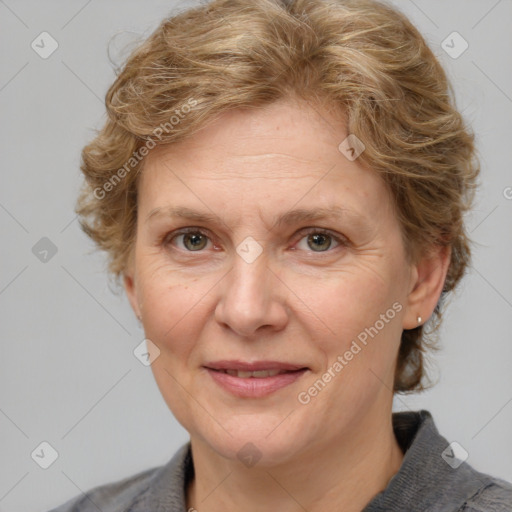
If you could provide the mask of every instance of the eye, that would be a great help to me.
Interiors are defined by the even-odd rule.
[[[174,234],[172,237],[168,239],[168,243],[176,245],[181,243],[185,250],[191,252],[195,252],[200,251],[206,248],[210,239],[206,233],[196,228],[190,228],[186,229],[183,229]]]
[[[212,243],[208,233],[199,228],[191,227],[181,229],[164,238],[166,244],[171,244],[184,251],[189,252],[200,252],[209,247]],[[305,251],[322,252],[326,252],[339,246],[344,246],[348,244],[343,238],[332,233],[330,231],[318,228],[310,228],[308,232],[301,238],[294,248],[297,248]]]
[[[298,242],[297,247],[303,250],[310,250],[314,252],[325,252],[332,248],[336,248],[340,245],[345,245],[340,237],[336,236],[325,230],[317,229],[312,229]]]

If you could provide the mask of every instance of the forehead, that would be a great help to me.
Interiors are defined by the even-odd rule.
[[[186,157],[214,162],[221,160],[243,158],[248,164],[251,157],[258,158],[258,166],[266,156],[278,156],[289,161],[298,160],[312,163],[316,161],[319,151],[325,151],[328,147],[331,152],[338,152],[338,145],[347,136],[345,122],[341,112],[336,115],[325,112],[319,107],[303,100],[288,98],[277,102],[257,108],[234,109],[223,113],[211,120],[196,133],[181,142],[167,146],[159,146],[150,152],[146,160],[146,166],[151,167],[155,162],[173,156],[182,159]],[[260,168],[260,176],[268,176],[264,168]]]
[[[172,145],[157,147],[147,156],[139,188],[139,205],[146,215],[157,208],[172,206],[204,207],[214,203],[216,209],[243,208],[245,212],[261,208],[288,209],[295,205],[300,207],[319,206],[328,207],[337,205],[346,209],[357,209],[370,215],[389,202],[387,187],[374,171],[365,168],[356,160],[350,162],[338,148],[348,135],[344,118],[340,113],[335,114],[301,100],[284,100],[258,109],[234,110],[221,115],[186,140]]]

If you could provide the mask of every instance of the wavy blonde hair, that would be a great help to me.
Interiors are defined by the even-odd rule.
[[[166,18],[152,34],[133,51],[106,94],[107,121],[92,142],[83,149],[81,169],[86,179],[75,207],[83,230],[108,254],[108,269],[118,283],[132,254],[137,218],[137,184],[147,152],[156,145],[169,144],[190,136],[223,111],[240,108],[255,108],[294,95],[344,113],[349,131],[363,141],[366,147],[359,159],[382,176],[392,193],[407,252],[412,259],[434,246],[450,246],[451,260],[441,298],[425,332],[425,326],[403,331],[395,375],[395,391],[404,392],[423,388],[425,349],[434,345],[433,336],[440,322],[442,301],[461,279],[471,258],[469,243],[462,214],[471,206],[478,171],[473,139],[454,103],[454,96],[443,69],[417,30],[401,13],[384,4],[371,0],[219,0]]]

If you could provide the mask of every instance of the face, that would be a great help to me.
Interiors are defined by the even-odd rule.
[[[160,350],[151,367],[164,399],[180,423],[189,431],[192,440],[232,459],[250,441],[262,456],[261,463],[276,464],[356,436],[361,426],[390,414],[394,371],[401,333],[410,315],[409,297],[416,274],[406,258],[399,225],[387,187],[376,173],[345,157],[337,147],[348,136],[342,119],[298,101],[286,100],[255,111],[233,111],[222,116],[191,138],[170,147],[159,147],[149,154],[139,186],[137,231],[133,262],[126,274],[125,286],[134,310],[141,315],[147,338]]]

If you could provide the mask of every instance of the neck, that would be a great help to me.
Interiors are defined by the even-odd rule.
[[[237,461],[225,459],[199,440],[192,438],[191,442],[195,473],[194,479],[187,491],[187,509],[206,510],[213,512],[243,510],[249,512],[272,510],[281,510],[285,512],[315,512],[333,508],[351,512],[360,512],[376,494],[385,489],[390,479],[399,470],[403,455],[394,435],[390,416],[380,424],[367,421],[359,422],[353,433],[342,432],[339,437],[326,443],[321,440],[305,452],[280,466],[246,468]]]

